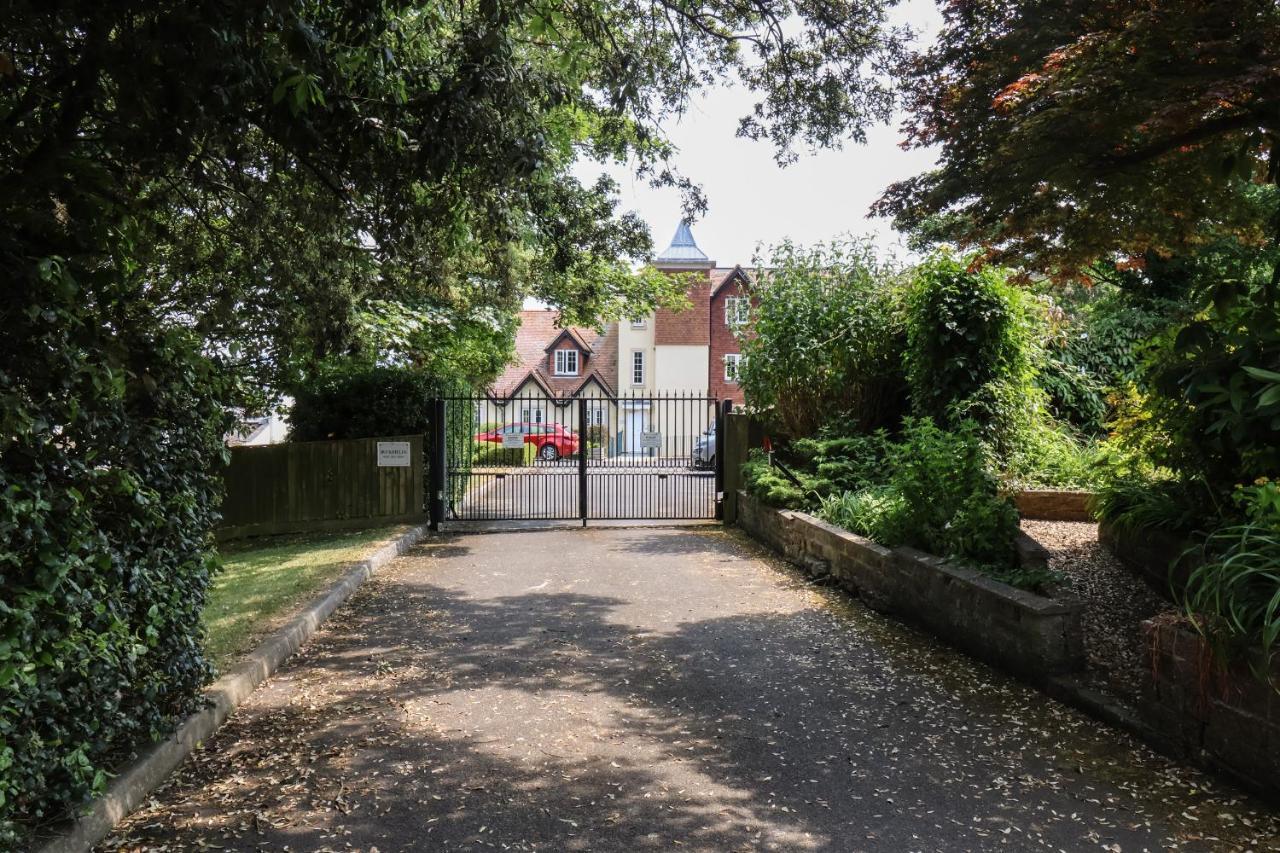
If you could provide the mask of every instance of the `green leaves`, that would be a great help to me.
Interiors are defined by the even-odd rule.
[[[187,330],[167,330],[137,316],[127,324],[100,323],[93,310],[103,304],[126,304],[133,283],[100,275],[76,287],[50,287],[45,279],[51,271],[65,278],[73,264],[14,264],[10,300],[0,307],[0,321],[8,332],[0,343],[0,429],[9,439],[0,451],[0,681],[0,846],[14,846],[23,825],[61,817],[102,786],[107,769],[194,706],[210,671],[199,650],[199,614],[209,579],[206,558],[221,488],[218,476],[227,417],[221,401],[226,391]],[[155,380],[151,392],[123,378],[146,374]]]
[[[985,426],[990,443],[1005,458],[1012,452],[1016,432],[1037,412],[1040,392],[1035,383],[1031,318],[1024,294],[1007,282],[1007,272],[987,265],[975,270],[976,258],[963,259],[937,253],[914,270],[908,300],[906,366],[914,412],[954,426],[969,418]]]
[[[1272,660],[1280,640],[1280,529],[1274,524],[1254,523],[1222,527],[1212,532],[1198,551],[1202,561],[1191,573],[1184,589],[1178,591],[1186,612],[1198,629],[1211,639],[1220,658],[1242,656],[1253,666],[1256,677],[1280,692],[1280,684],[1270,682]]]
[[[319,79],[315,76],[299,70],[284,79],[274,88],[272,95],[272,103],[277,104],[285,101],[294,116],[301,114],[311,105],[324,106],[325,102]]]
[[[903,91],[911,113],[906,136],[915,147],[936,146],[941,156],[936,170],[893,185],[876,205],[879,213],[896,216],[898,226],[992,252],[998,259],[1063,279],[1086,276],[1092,263],[1123,253],[1139,258],[1149,251],[1165,255],[1195,252],[1208,237],[1235,236],[1255,245],[1273,236],[1274,227],[1246,198],[1257,183],[1267,179],[1267,161],[1277,130],[1277,92],[1258,86],[1257,68],[1275,66],[1280,38],[1280,6],[1255,0],[1145,4],[1098,2],[1047,5],[1037,0],[1016,0],[1006,3],[969,3],[949,8],[944,29],[934,44],[904,69]]]
[[[739,376],[748,404],[772,418],[785,432],[798,437],[811,435],[826,422],[847,430],[851,424],[869,429],[895,425],[902,412],[902,350],[905,345],[900,274],[894,263],[878,260],[869,242],[850,239],[804,248],[787,242],[773,248],[765,271],[753,275],[749,291],[752,301],[750,333],[742,337],[741,346],[745,359]]]

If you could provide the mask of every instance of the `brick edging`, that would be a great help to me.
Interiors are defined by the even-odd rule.
[[[145,798],[169,776],[200,743],[208,739],[249,695],[314,634],[320,625],[383,565],[412,547],[426,535],[427,525],[419,525],[388,541],[363,560],[359,561],[327,590],[316,597],[302,612],[256,647],[236,668],[217,680],[204,692],[210,704],[187,718],[170,737],[148,748],[118,774],[101,797],[95,799],[89,811],[63,828],[56,837],[36,843],[36,853],[84,853],[108,835],[116,824],[144,802]]]
[[[1090,507],[1094,496],[1092,492],[1077,490],[1053,489],[1025,489],[1014,493],[1013,498],[1022,518],[1032,520],[1093,522],[1094,518]]]

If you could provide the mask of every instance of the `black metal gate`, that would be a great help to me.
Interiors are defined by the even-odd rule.
[[[631,519],[712,519],[718,517],[722,478],[718,467],[722,405],[713,398],[692,394],[642,396],[598,394],[564,399],[533,391],[510,398],[471,397],[446,399],[445,407],[465,406],[470,412],[473,428],[468,435],[455,428],[447,440],[444,520],[582,520]],[[447,421],[457,423],[459,414],[453,411]]]

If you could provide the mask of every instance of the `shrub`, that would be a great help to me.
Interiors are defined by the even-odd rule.
[[[1008,283],[1006,273],[990,266],[975,269],[964,260],[939,253],[915,268],[908,298],[906,372],[914,413],[953,428],[966,420],[976,421],[1001,459],[1011,454],[1015,435],[1041,407],[1042,394],[1035,385],[1033,324],[1026,295]]]
[[[1225,283],[1215,290],[1216,304],[1199,312],[1192,320],[1159,339],[1148,380],[1153,393],[1147,400],[1151,417],[1170,439],[1158,460],[1169,467],[1203,479],[1226,501],[1235,483],[1271,474],[1280,469],[1280,332],[1280,315],[1265,282],[1256,282],[1252,288]]]
[[[989,466],[988,451],[978,437],[978,426],[967,421],[955,432],[944,431],[927,419],[909,419],[904,425],[902,442],[890,445],[886,460],[887,482],[867,483],[858,489],[828,494],[819,503],[818,514],[825,519],[890,547],[906,545],[968,563],[997,578],[1027,588],[1037,589],[1055,578],[1044,571],[1024,571],[1018,567],[1013,543],[1018,531],[1018,513],[1010,500],[1000,494]]]
[[[290,439],[294,441],[326,440],[430,433],[431,401],[437,397],[471,393],[467,387],[414,368],[377,366],[354,363],[332,362],[323,367],[316,375],[293,388],[294,404],[289,413]],[[472,435],[472,413],[466,405],[454,407],[465,413],[465,435]]]
[[[947,432],[926,419],[911,419],[905,424],[902,442],[895,448],[890,484],[902,498],[902,511],[888,517],[884,524],[885,545],[910,545],[928,552],[1003,569],[1015,564],[1013,543],[1018,530],[1018,514],[1011,500],[999,494],[997,481],[991,472],[988,451],[978,437],[980,428],[975,422],[963,422],[956,432]]]
[[[1108,465],[1102,518],[1136,523],[1151,518],[1188,532],[1241,524],[1243,518],[1231,499],[1235,484],[1274,474],[1280,467],[1280,444],[1275,437],[1280,425],[1280,319],[1272,277],[1280,252],[1225,239],[1207,244],[1194,255],[1165,259],[1149,256],[1140,272],[1141,284],[1161,296],[1177,298],[1181,306],[1167,327],[1152,341],[1136,392],[1126,393],[1106,445]],[[1155,496],[1142,490],[1144,480],[1156,484]],[[1274,213],[1276,196],[1271,191],[1267,208]]]
[[[108,773],[133,750],[168,733],[175,721],[196,707],[211,670],[202,650],[201,612],[216,562],[211,531],[217,517],[224,434],[232,422],[218,402],[227,386],[188,331],[157,328],[141,317],[115,325],[95,320],[135,302],[136,292],[102,272],[87,292],[52,259],[41,265],[41,281],[0,306],[5,333],[0,342],[0,603],[0,848],[12,849],[25,826],[57,819],[101,788]]]
[[[1109,284],[1098,284],[1085,295],[1057,292],[1051,298],[1054,305],[1037,382],[1047,393],[1051,413],[1090,436],[1103,435],[1110,412],[1108,398],[1115,390],[1140,381],[1143,375],[1142,359],[1151,342],[1171,321],[1180,307],[1180,302],[1148,294],[1144,291],[1130,292]]]
[[[800,470],[792,471],[798,482],[794,482],[783,474],[781,469],[772,465],[764,452],[758,449],[753,449],[748,460],[743,466],[742,471],[745,491],[770,506],[794,509],[808,508],[819,498],[812,487],[812,476]]]
[[[1100,473],[1096,443],[1084,439],[1067,426],[1041,417],[1026,425],[1017,436],[1015,446],[1006,464],[1003,476],[1015,488],[1049,488],[1091,490],[1098,486]]]
[[[366,363],[335,361],[327,364],[311,379],[294,388],[294,404],[288,416],[291,440],[299,441],[421,434],[431,437],[431,402],[438,397],[469,397],[473,390],[463,380],[439,377],[412,367],[374,366]],[[470,466],[475,447],[475,414],[469,402],[464,399],[446,403],[446,438],[450,468],[456,473],[448,482],[448,502],[452,505],[465,493],[467,478],[464,473]]]
[[[827,422],[846,432],[896,426],[904,407],[902,353],[905,342],[899,276],[895,268],[876,259],[870,242],[844,241],[804,250],[788,242],[774,249],[766,271],[759,274],[754,286],[750,332],[742,341],[743,360],[738,375],[748,405],[788,435],[798,437],[811,436]]]
[[[486,466],[507,466],[511,467],[526,466],[534,464],[537,454],[537,446],[531,443],[525,443],[522,449],[504,449],[501,444],[490,442],[475,442],[474,450],[471,460],[471,467]]]
[[[884,483],[887,477],[886,459],[893,446],[887,434],[882,431],[868,435],[840,436],[825,430],[819,437],[797,440],[778,456],[798,483],[771,464],[762,451],[754,450],[743,470],[745,490],[770,505],[798,509],[813,509],[825,497]]]
[[[830,495],[823,499],[818,511],[820,517],[832,523],[886,545],[891,539],[887,529],[890,524],[889,519],[899,516],[905,512],[902,495],[892,486],[872,486],[856,491],[849,491]]]
[[[815,438],[797,440],[791,446],[791,451],[804,462],[805,467],[813,473],[810,488],[820,496],[852,490],[885,483],[888,477],[887,460],[893,450],[893,444],[887,432],[883,430],[868,434],[852,435],[841,435],[831,428],[825,429]]]

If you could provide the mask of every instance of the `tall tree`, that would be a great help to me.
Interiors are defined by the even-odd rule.
[[[195,705],[208,670],[200,645],[200,612],[210,577],[226,407],[254,397],[227,377],[282,384],[295,370],[358,347],[352,332],[372,326],[411,348],[471,335],[476,345],[466,359],[397,354],[457,375],[482,376],[502,350],[491,334],[526,295],[542,297],[578,322],[645,307],[672,294],[670,278],[630,275],[629,264],[651,250],[643,222],[617,213],[611,184],[576,182],[569,167],[580,154],[633,160],[651,180],[684,186],[695,209],[697,188],[674,172],[659,128],[697,89],[737,76],[759,97],[741,132],[773,141],[784,160],[795,144],[833,145],[886,115],[891,95],[877,74],[898,48],[881,0],[464,0],[448,4],[379,0],[13,0],[0,6],[0,256],[7,289],[0,306],[0,758],[0,848],[18,847],[19,826],[56,817],[100,785],[117,760]],[[403,305],[416,315],[398,324]]]
[[[1244,190],[1252,182],[1276,182],[1280,169],[1280,7],[1272,0],[1068,0],[1064,2],[953,0],[945,5],[945,26],[935,46],[914,60],[907,83],[911,116],[906,128],[910,145],[941,145],[938,169],[892,186],[875,208],[908,228],[931,228],[934,234],[989,248],[993,254],[1057,274],[1074,275],[1100,256],[1184,253],[1208,240],[1229,236],[1253,243],[1276,237],[1280,228]]]
[[[653,302],[657,278],[637,288],[608,265],[643,258],[651,248],[643,222],[617,214],[609,181],[583,187],[568,172],[579,154],[631,160],[653,181],[684,186],[691,210],[702,205],[696,186],[675,172],[660,123],[684,108],[692,91],[737,77],[759,96],[740,132],[773,141],[784,160],[796,144],[833,145],[886,117],[892,95],[876,72],[888,66],[902,35],[885,24],[885,0],[596,0],[466,0],[452,5],[392,0],[232,3],[143,0],[49,4],[19,0],[0,11],[0,213],[9,226],[0,240],[5,269],[34,288],[39,258],[60,257],[75,277],[121,260],[146,273],[146,314],[194,321],[224,354],[232,341],[272,363],[335,346],[349,327],[350,305],[363,295],[429,297],[443,304],[515,306],[527,294],[566,308],[576,322],[620,310],[623,301]]]

